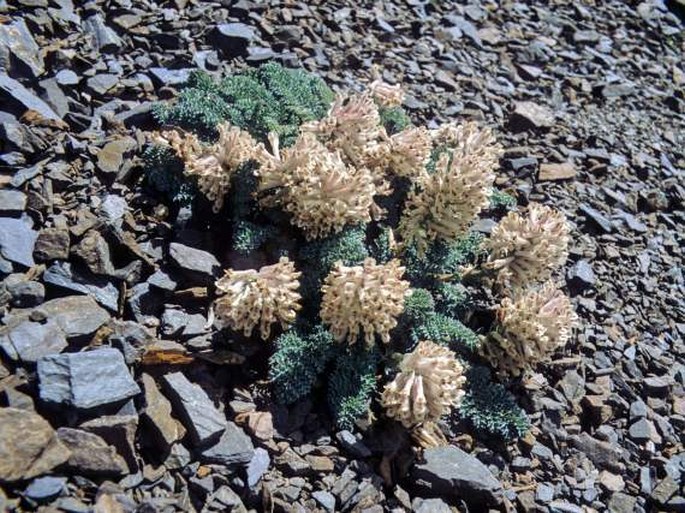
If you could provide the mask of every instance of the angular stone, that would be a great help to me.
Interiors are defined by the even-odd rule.
[[[181,424],[171,416],[172,408],[171,404],[168,400],[159,390],[153,378],[147,374],[142,374],[141,379],[145,396],[145,409],[143,413],[143,418],[145,425],[149,428],[153,435],[153,440],[162,450],[167,451],[173,444],[184,436],[185,430]]]
[[[625,493],[613,493],[609,501],[608,506],[608,511],[612,513],[633,513],[637,510],[635,509],[636,503],[636,497],[629,495]]]
[[[45,302],[35,309],[45,316],[54,320],[61,328],[68,338],[84,336],[93,334],[110,318],[108,313],[96,303],[94,299],[89,296],[66,296],[68,297],[58,298]]]
[[[252,27],[242,23],[225,23],[217,26],[214,37],[219,50],[226,56],[237,56],[243,54],[252,41],[257,37]]]
[[[5,217],[0,218],[0,256],[9,261],[17,263],[26,267],[31,267],[34,265],[33,254],[35,244],[38,234],[33,230],[28,222],[22,219],[9,218]]]
[[[50,424],[35,412],[12,408],[0,408],[0,481],[10,482],[32,478],[48,472],[67,461],[71,452],[60,442]]]
[[[328,513],[332,513],[335,511],[336,501],[335,497],[330,493],[326,491],[320,490],[312,493],[312,497],[316,500],[318,504],[324,508]]]
[[[259,482],[268,469],[271,461],[268,452],[264,449],[259,447],[254,450],[253,456],[246,469],[247,479],[247,483],[250,488],[254,488]]]
[[[608,442],[597,440],[587,433],[584,432],[579,435],[574,435],[569,438],[569,444],[587,455],[594,464],[601,469],[606,469],[615,472],[621,472],[625,466],[620,462],[621,451],[615,445]]]
[[[11,359],[35,364],[41,357],[60,353],[68,345],[64,333],[57,323],[53,319],[48,319],[43,323],[35,322],[28,320],[22,322],[15,326],[7,328],[4,332],[0,332],[0,346]]]
[[[551,128],[554,124],[555,116],[547,107],[530,101],[517,102],[511,117],[511,124],[513,128],[524,130],[530,128],[542,128],[546,129]]]
[[[126,461],[116,452],[115,448],[110,446],[100,437],[92,433],[78,429],[63,427],[57,430],[58,439],[71,451],[67,464],[73,471],[83,475],[96,477],[117,476],[125,474],[127,469]]]
[[[171,69],[157,67],[153,68],[150,68],[149,71],[153,79],[157,82],[158,86],[175,86],[183,84],[188,81],[190,74],[193,70],[192,68],[178,69]]]
[[[69,69],[63,69],[58,72],[55,76],[57,83],[64,86],[77,85],[81,80],[79,76],[73,71]]]
[[[452,511],[448,505],[440,499],[436,498],[430,499],[415,498],[412,504],[412,513],[451,513]]]
[[[119,402],[132,397],[140,393],[140,389],[131,376],[122,355],[118,350],[110,348],[102,348],[91,351],[48,356],[38,361],[39,390],[41,399],[48,402],[66,404],[81,409],[86,409]]]
[[[574,178],[577,173],[575,166],[570,162],[566,162],[562,163],[544,163],[540,165],[538,179],[541,181],[553,181]]]
[[[225,417],[214,405],[207,394],[199,385],[192,383],[180,372],[166,374],[162,379],[165,390],[172,403],[174,410],[184,423],[184,427],[188,430],[193,444],[197,446],[207,444],[219,439],[221,434],[225,430],[227,422]]]
[[[109,28],[105,23],[102,16],[100,14],[96,14],[86,19],[83,24],[84,28],[93,38],[95,49],[101,52],[116,52],[122,45],[122,41],[113,29]]]
[[[69,97],[64,92],[54,78],[51,78],[40,81],[39,85],[42,91],[41,96],[54,110],[62,118],[70,112],[70,104]]]
[[[104,95],[118,83],[120,79],[116,74],[101,73],[87,79],[87,84],[90,89],[100,95]]]
[[[136,147],[136,143],[134,139],[130,137],[125,137],[106,143],[99,151],[97,155],[97,163],[98,167],[102,172],[110,174],[119,172],[124,162],[125,156]]]
[[[20,282],[6,285],[6,288],[11,297],[10,301],[11,305],[20,308],[33,307],[43,302],[45,297],[45,287],[41,282],[25,280]]]
[[[372,454],[368,447],[352,433],[346,429],[337,433],[336,437],[342,448],[355,458],[367,458]]]
[[[220,267],[218,260],[210,253],[177,243],[171,243],[169,247],[169,255],[173,262],[179,267],[187,271],[196,272],[208,277],[215,277]]]
[[[109,246],[103,236],[97,230],[93,229],[86,233],[82,239],[73,249],[74,255],[80,259],[88,268],[94,274],[110,275],[114,273],[114,268],[111,259]]]
[[[23,18],[17,17],[12,23],[4,24],[0,24],[0,45],[5,46],[13,56],[25,65],[30,71],[34,78],[42,74],[45,70],[42,54],[38,45],[34,39]]]
[[[47,262],[58,259],[65,260],[69,259],[70,239],[69,231],[65,229],[53,228],[47,228],[40,231],[34,245],[33,255],[37,262]]]
[[[605,233],[611,233],[614,229],[612,222],[597,210],[585,204],[581,204],[578,209],[585,217],[599,228]]]
[[[678,482],[674,480],[672,476],[668,475],[659,482],[651,493],[650,497],[659,504],[664,505],[668,503],[678,492],[679,488]]]
[[[618,492],[622,491],[625,487],[625,483],[622,476],[610,472],[605,470],[605,471],[600,472],[598,480],[601,485],[608,490],[612,492]]]
[[[3,73],[0,73],[0,99],[3,97],[9,101],[14,102],[15,106],[11,111],[21,115],[27,110],[32,110],[37,112],[44,118],[51,120],[60,120],[60,118],[53,110],[50,106],[29,90],[20,83]],[[10,111],[10,106],[3,102],[3,108]]]
[[[80,425],[79,428],[99,436],[107,443],[116,449],[118,454],[122,456],[126,462],[129,474],[138,471],[138,464],[136,456],[135,444],[135,440],[138,424],[138,415],[105,415],[86,422]]]
[[[75,292],[79,292],[85,294],[93,298],[99,303],[114,312],[118,311],[119,295],[119,289],[111,282],[102,277],[93,275],[87,272],[79,272],[72,266],[71,262],[57,261],[52,264],[44,273],[43,278],[46,283]]]
[[[216,463],[228,466],[246,464],[252,460],[254,453],[254,446],[249,436],[244,433],[242,429],[232,422],[227,422],[225,430],[216,444],[203,451],[201,455],[202,460],[212,463]]]
[[[586,259],[581,259],[568,271],[568,283],[577,290],[582,291],[594,286],[596,282],[596,277],[591,265]]]
[[[49,501],[61,495],[67,491],[66,485],[67,483],[67,478],[63,477],[45,476],[34,480],[31,482],[24,492],[24,495],[33,501],[40,503]]]
[[[455,447],[450,446],[426,449],[424,453],[424,462],[416,464],[412,472],[412,476],[417,486],[430,495],[445,498],[463,499],[470,503],[479,504],[495,505],[501,502],[502,486],[485,465],[469,454]]]
[[[26,196],[23,192],[16,190],[0,189],[0,212],[20,212],[26,210]]]

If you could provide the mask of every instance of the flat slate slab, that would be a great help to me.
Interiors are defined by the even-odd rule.
[[[132,397],[140,393],[140,389],[132,377],[121,353],[114,348],[104,348],[91,351],[47,356],[37,362],[40,398],[46,402],[65,404],[81,409],[86,409],[118,402]]]

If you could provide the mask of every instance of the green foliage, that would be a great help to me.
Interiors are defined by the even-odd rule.
[[[529,420],[524,410],[518,406],[515,399],[506,389],[503,385],[493,382],[488,368],[478,366],[470,369],[467,373],[467,390],[460,407],[460,414],[471,423],[477,431],[482,431],[488,435],[497,436],[509,440],[522,436],[527,432],[530,426]]]
[[[422,322],[414,327],[411,332],[411,338],[416,343],[422,340],[430,340],[439,344],[448,346],[454,350],[459,350],[463,348],[470,350],[477,348],[479,341],[478,337],[474,332],[459,321],[448,316],[438,313],[432,313],[424,317]]]
[[[390,227],[382,226],[379,233],[370,245],[370,255],[379,263],[386,263],[394,257],[392,246],[392,231]]]
[[[420,288],[412,289],[412,294],[405,301],[404,315],[410,323],[414,324],[419,323],[428,316],[434,313],[435,307],[435,303],[430,291]]]
[[[170,201],[183,205],[189,205],[197,192],[194,184],[185,177],[183,171],[183,164],[170,148],[162,145],[149,145],[143,153],[143,167],[147,181],[152,187],[167,197]]]
[[[276,399],[283,404],[291,404],[309,394],[318,376],[323,370],[335,353],[336,347],[333,337],[325,328],[318,326],[310,333],[305,335],[300,335],[294,330],[283,333],[275,342],[275,350],[269,361],[269,377],[272,384]]]
[[[379,106],[379,112],[381,123],[385,128],[388,135],[393,135],[411,126],[412,126],[411,120],[402,107],[385,107]]]
[[[304,263],[303,267],[306,271],[301,278],[304,297],[310,297],[313,301],[318,303],[321,285],[336,261],[340,261],[343,265],[350,266],[361,264],[369,255],[366,245],[366,225],[361,225],[343,227],[341,231],[326,238],[307,242],[303,244],[299,252],[299,257]]]
[[[247,255],[263,246],[265,242],[274,236],[277,231],[275,227],[268,225],[256,224],[249,221],[239,220],[233,225],[232,242],[232,248],[242,254]]]
[[[434,241],[423,256],[419,256],[415,247],[406,248],[405,257],[407,272],[411,279],[421,283],[429,283],[433,279],[445,276],[458,277],[460,267],[474,260],[480,252],[480,245],[483,239],[482,235],[476,232],[470,232],[456,242],[450,244],[440,241]]]
[[[230,107],[224,99],[218,86],[205,72],[197,71],[192,73],[186,86],[180,93],[175,104],[170,105],[164,104],[155,105],[153,113],[158,122],[163,125],[174,125],[196,133],[205,140],[214,140],[218,135],[216,128],[219,124],[230,118]]]
[[[490,197],[490,208],[497,209],[502,209],[507,210],[511,209],[517,205],[517,201],[516,198],[502,191],[493,188],[492,193]]]
[[[438,282],[435,287],[434,295],[438,311],[447,315],[457,317],[461,315],[467,308],[469,299],[467,290],[460,282]]]
[[[268,133],[273,131],[279,135],[282,147],[293,143],[302,123],[318,119],[326,114],[335,96],[322,80],[301,70],[288,69],[276,63],[268,63],[260,67],[229,76],[216,84],[207,74],[200,72],[192,74],[187,86],[180,94],[177,103],[169,107],[157,107],[154,113],[161,124],[171,124],[196,132],[205,139],[216,138],[216,127],[220,122],[228,120],[234,125],[249,131],[257,140],[266,141]]]
[[[328,390],[328,403],[337,426],[341,429],[353,429],[355,422],[368,414],[371,400],[376,387],[376,371],[379,359],[378,351],[374,348],[369,351],[362,342],[356,345],[346,348],[337,359],[333,373],[330,378]]]

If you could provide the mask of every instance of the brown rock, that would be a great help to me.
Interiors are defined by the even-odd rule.
[[[330,472],[334,470],[334,465],[333,461],[329,458],[322,456],[307,455],[305,458],[313,470],[317,472]]]
[[[55,432],[48,422],[35,412],[12,408],[0,408],[0,481],[13,481],[29,479],[48,472],[69,459],[70,452],[58,439]]]
[[[171,416],[172,408],[170,401],[161,393],[154,380],[149,374],[143,374],[141,380],[145,395],[146,407],[142,417],[146,427],[153,433],[153,440],[158,447],[164,451],[168,450],[173,443],[181,439],[185,434],[185,430],[179,421],[178,421]]]
[[[513,128],[519,130],[524,130],[530,128],[543,128],[547,129],[553,126],[555,117],[553,113],[546,107],[530,101],[517,102],[511,117],[511,123]]]
[[[97,164],[100,170],[106,173],[114,173],[119,171],[124,164],[124,158],[125,154],[134,148],[136,144],[132,138],[127,137],[109,142],[99,151],[97,156],[98,160]]]
[[[62,427],[57,430],[57,435],[61,441],[71,452],[67,463],[74,471],[87,476],[119,476],[125,474],[127,470],[126,461],[116,452],[115,448],[108,445],[100,436],[78,429]]]
[[[46,262],[59,259],[64,260],[68,259],[69,255],[70,241],[69,230],[56,228],[47,228],[40,231],[34,246],[33,255],[35,260],[41,262]]]
[[[541,181],[550,181],[574,178],[577,172],[574,165],[570,162],[566,162],[562,163],[542,163],[540,166],[538,179]]]

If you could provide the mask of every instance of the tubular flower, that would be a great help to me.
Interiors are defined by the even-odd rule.
[[[383,392],[381,400],[387,416],[401,422],[405,427],[410,428],[423,424],[437,421],[453,407],[459,403],[464,395],[462,388],[466,380],[463,367],[456,358],[452,351],[431,341],[421,341],[413,352],[405,355],[399,367],[399,372],[393,381],[387,384]]]
[[[302,126],[302,130],[306,132],[313,132],[333,150],[339,150],[346,160],[359,167],[365,166],[367,162],[379,149],[378,139],[381,135],[380,115],[372,97],[369,93],[352,95],[348,98],[340,96],[335,101],[326,117],[318,121],[311,122]]]
[[[493,229],[490,238],[483,244],[490,253],[489,259],[485,266],[498,271],[498,282],[515,287],[519,287],[547,280],[556,269],[563,265],[567,258],[570,238],[570,228],[563,214],[547,206],[531,203],[525,216],[512,211]]]
[[[467,122],[463,124],[457,124],[451,121],[429,132],[435,147],[446,147],[451,149],[457,159],[469,159],[478,160],[484,169],[493,169],[497,167],[501,147],[497,144],[494,136],[489,128],[480,128],[476,122]]]
[[[408,198],[405,209],[398,228],[405,247],[415,243],[419,254],[423,254],[429,242],[436,240],[450,242],[456,240],[465,233],[472,222],[488,203],[495,175],[488,161],[466,155],[443,153],[437,161],[435,174],[426,173],[418,178]]]
[[[546,359],[556,350],[566,345],[577,321],[577,317],[567,296],[559,290],[553,281],[549,280],[537,290],[530,290],[515,297],[503,299],[497,313],[499,327],[481,348],[482,354],[495,367],[506,374],[518,376]]]
[[[242,330],[245,336],[251,336],[253,329],[259,325],[261,339],[266,340],[270,336],[271,326],[274,322],[279,322],[284,329],[293,322],[299,309],[301,296],[298,292],[300,272],[295,271],[294,263],[289,261],[287,257],[282,257],[277,264],[262,267],[258,271],[253,269],[240,271],[229,269],[222,278],[216,282],[216,286],[224,295],[215,301],[215,314],[221,327],[228,327],[237,331]]]
[[[375,80],[369,85],[368,90],[379,105],[388,108],[400,106],[404,100],[404,92],[399,84],[393,86],[381,80]]]
[[[199,140],[194,134],[182,132],[175,130],[167,130],[152,133],[151,138],[154,143],[170,147],[184,163],[192,156],[201,152],[203,148]]]
[[[338,152],[330,151],[311,134],[303,133],[298,139],[293,147],[285,150],[257,171],[260,180],[259,191],[272,191],[273,195],[262,200],[262,204],[279,204],[286,211],[292,214],[292,223],[302,229],[308,239],[319,238],[341,230],[345,225],[369,222],[374,205],[373,197],[377,192],[372,176],[366,168],[358,168],[346,166]]]
[[[227,123],[218,126],[219,136],[218,141],[199,154],[192,155],[186,162],[186,174],[197,177],[199,187],[208,199],[214,203],[213,210],[217,213],[223,205],[224,198],[230,188],[232,176],[242,164],[254,158],[258,145],[249,133]]]
[[[397,319],[404,309],[405,298],[409,295],[409,282],[402,280],[405,268],[401,266],[399,260],[394,259],[385,264],[377,264],[373,258],[366,258],[361,266],[347,267],[338,262],[326,278],[322,290],[323,295],[320,315],[324,324],[330,326],[330,331],[338,341],[347,340],[349,344],[355,343],[361,331],[363,331],[366,344],[371,347],[375,341],[375,335],[379,335],[384,344],[390,341],[389,331],[397,325]]]
[[[425,166],[429,162],[433,146],[428,130],[422,127],[415,127],[406,129],[390,137],[387,146],[386,156],[383,163],[385,168],[395,175],[409,178],[413,178],[422,175],[425,171]]]

